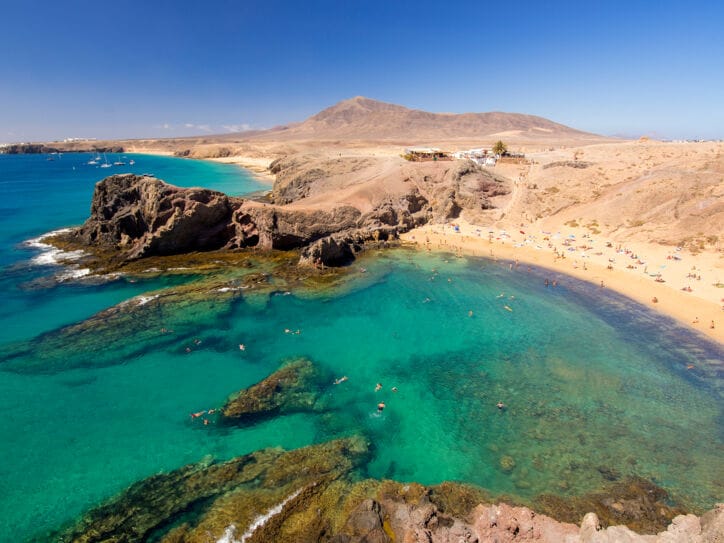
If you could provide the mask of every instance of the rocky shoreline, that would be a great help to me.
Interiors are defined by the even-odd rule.
[[[365,466],[373,454],[373,445],[363,436],[355,435],[294,450],[264,449],[223,462],[207,460],[140,481],[106,503],[90,511],[74,525],[50,536],[61,542],[137,541],[184,542],[299,542],[314,541],[335,543],[442,542],[511,542],[526,541],[583,543],[628,542],[689,542],[712,543],[720,541],[724,530],[724,504],[698,517],[673,506],[667,493],[650,482],[635,478],[615,483],[599,493],[567,499],[540,495],[531,508],[518,504],[499,503],[481,488],[449,482],[433,486],[365,478]],[[311,383],[321,378],[311,360],[299,359],[288,363],[260,382],[231,396],[218,415],[222,421],[251,425],[274,413],[316,409]],[[639,536],[633,529],[650,535]]]
[[[152,256],[178,255],[195,251],[231,250],[250,248],[265,250],[301,249],[299,264],[318,267],[347,265],[370,242],[375,244],[395,239],[403,232],[432,221],[442,221],[457,217],[463,209],[484,210],[494,207],[489,198],[509,191],[507,184],[469,161],[461,161],[442,171],[427,171],[427,165],[414,165],[406,177],[380,187],[370,185],[380,164],[372,159],[333,160],[323,163],[293,157],[276,160],[270,166],[270,172],[277,176],[268,202],[232,197],[216,191],[195,188],[187,189],[175,187],[151,176],[128,174],[110,176],[97,183],[92,200],[90,216],[82,226],[50,239],[50,243],[104,253],[102,257],[120,264]],[[348,175],[359,175],[360,179],[348,183]]]

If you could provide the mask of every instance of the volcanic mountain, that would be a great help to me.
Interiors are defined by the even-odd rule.
[[[454,114],[450,113],[432,113],[358,96],[338,103],[310,117],[302,122],[279,127],[249,135],[251,139],[318,140],[339,140],[444,141],[495,137],[536,139],[573,139],[599,141],[605,139],[600,136],[580,131],[538,116],[514,113],[495,112]]]

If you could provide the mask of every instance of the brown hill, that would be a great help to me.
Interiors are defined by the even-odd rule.
[[[568,139],[600,141],[603,137],[577,130],[541,117],[523,114],[498,112],[453,114],[449,113],[430,113],[359,96],[338,103],[301,122],[251,135],[249,139],[300,140],[351,140],[444,141],[489,138],[498,134],[502,137],[521,137],[527,139]]]

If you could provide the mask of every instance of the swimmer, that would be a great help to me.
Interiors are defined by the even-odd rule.
[[[348,377],[346,376],[342,376],[344,377],[339,378],[334,381],[334,385],[337,385],[348,380]]]
[[[469,310],[468,315],[469,317],[473,317],[473,315],[474,315],[472,310]]]
[[[193,413],[190,415],[192,419],[194,419],[206,414],[206,411],[201,411],[199,412]]]
[[[198,338],[195,338],[193,341],[195,345],[200,345],[202,342],[202,340]]]
[[[496,407],[500,410],[504,409],[505,406],[502,401],[499,401],[496,405]]]
[[[383,402],[379,402],[377,406],[378,412],[380,412],[380,413],[384,410],[385,406],[385,403]]]
[[[382,385],[381,383],[377,383],[375,387],[375,392],[376,392],[382,389]]]
[[[203,424],[206,425],[210,424],[209,423],[209,420],[205,418],[203,420]]]
[[[214,414],[216,411],[216,409],[210,409],[206,412],[210,415]]]
[[[392,392],[396,393],[398,392],[398,388],[394,386],[391,388]]]
[[[504,305],[504,309],[508,310],[506,311],[512,312],[513,310],[508,305]]]
[[[284,331],[285,334],[287,334],[291,333],[291,330],[287,328]]]
[[[186,347],[185,350],[186,353],[191,353],[192,351],[190,347]]]
[[[500,294],[496,297],[498,298],[502,298],[506,295],[505,294],[504,292]]]
[[[160,330],[161,333],[167,333],[168,330],[164,327],[163,326]]]
[[[245,349],[245,344],[239,344],[239,350],[241,351],[245,351],[246,347]]]

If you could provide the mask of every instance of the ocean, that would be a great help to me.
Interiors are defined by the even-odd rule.
[[[109,172],[130,171],[152,174],[178,186],[202,186],[238,196],[268,188],[236,166],[134,154],[136,165],[101,169],[88,164],[91,154],[65,154],[50,162],[45,155],[0,156],[0,283],[4,299],[0,312],[0,451],[6,461],[0,464],[0,541],[40,539],[141,479],[207,458],[226,459],[265,447],[293,448],[362,433],[373,445],[373,456],[359,476],[434,484],[447,480],[471,483],[527,503],[543,492],[571,496],[596,491],[612,480],[634,475],[650,479],[691,510],[700,512],[722,500],[722,442],[721,347],[625,298],[562,275],[556,288],[543,285],[550,272],[524,266],[510,271],[507,263],[398,249],[369,252],[348,269],[349,280],[322,291],[274,291],[214,297],[190,297],[182,303],[164,304],[162,294],[209,280],[190,272],[136,279],[124,276],[99,284],[52,264],[52,252],[28,242],[47,232],[81,223],[87,217],[94,184]],[[229,395],[266,377],[285,360],[307,356],[331,378],[317,389],[324,410],[275,417],[244,428],[204,425],[188,414],[221,406]],[[62,328],[79,322],[90,328],[92,340],[80,342]],[[120,312],[137,312],[140,318],[111,322],[102,311],[120,305]]]

